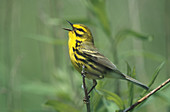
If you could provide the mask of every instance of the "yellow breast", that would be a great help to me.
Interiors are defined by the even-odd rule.
[[[74,51],[75,48],[76,50],[76,38],[74,32],[71,32],[70,30],[69,35],[69,39],[68,43],[69,49],[69,53],[70,59],[75,68],[80,72],[81,72],[81,68],[82,70],[81,65],[82,65],[80,61],[79,63],[78,59],[77,61],[75,57],[78,56]]]

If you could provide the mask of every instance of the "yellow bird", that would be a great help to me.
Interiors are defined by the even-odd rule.
[[[142,87],[145,89],[149,89],[148,87],[140,82],[129,76],[119,71],[115,65],[106,57],[98,51],[96,47],[94,46],[94,42],[93,37],[91,32],[88,27],[82,24],[72,24],[71,22],[67,21],[72,27],[72,29],[64,28],[62,29],[69,31],[68,33],[69,39],[68,43],[69,53],[70,58],[73,65],[76,69],[78,72],[79,70],[80,74],[84,65],[85,74],[85,78],[86,77],[93,80],[93,86],[88,93],[88,94],[94,89],[97,84],[96,78],[97,79],[103,79],[104,77],[113,78],[117,78],[129,81]]]

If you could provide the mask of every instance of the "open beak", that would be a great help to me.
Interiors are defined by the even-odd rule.
[[[70,31],[74,30],[73,24],[70,22],[66,20],[72,27],[73,29],[72,30],[67,28],[62,28],[65,30]]]

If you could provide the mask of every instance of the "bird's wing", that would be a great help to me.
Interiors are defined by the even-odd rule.
[[[114,71],[115,74],[113,75],[109,75],[109,74],[106,76],[110,77],[119,78],[126,80],[127,80],[136,84],[146,89],[148,89],[148,87],[135,79],[131,78],[133,77],[127,76],[127,75],[120,72],[117,68],[110,60],[100,53],[98,51],[95,47],[91,46],[89,47],[87,46],[83,48],[79,48],[79,52],[80,52],[87,57],[91,59],[97,63]]]
[[[117,70],[116,66],[107,58],[99,52],[98,51],[95,47],[90,47],[90,48],[87,46],[83,48],[80,48],[79,51],[84,55],[91,59],[97,63],[103,66],[115,71]]]

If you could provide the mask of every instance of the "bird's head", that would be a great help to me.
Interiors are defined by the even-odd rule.
[[[72,29],[64,28],[62,29],[69,31],[69,38],[74,38],[75,39],[82,40],[90,42],[94,43],[93,42],[93,37],[91,32],[87,26],[82,24],[72,24],[71,22],[67,21],[72,27]]]

